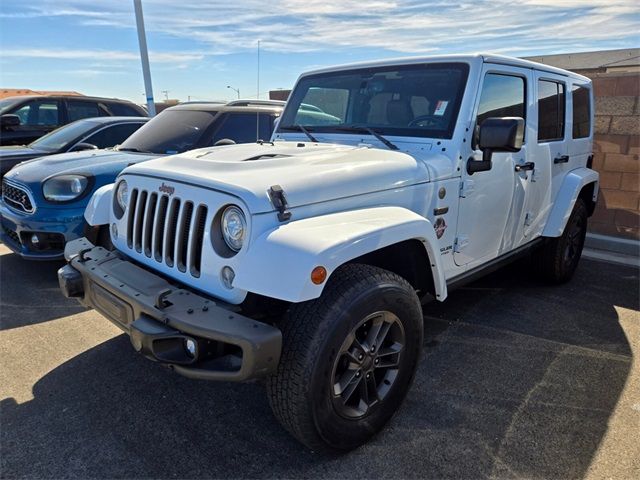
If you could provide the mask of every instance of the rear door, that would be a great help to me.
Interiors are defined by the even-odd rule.
[[[529,179],[528,191],[522,241],[525,242],[537,237],[541,234],[549,214],[549,210],[553,197],[553,186],[564,177],[564,173],[570,164],[570,157],[568,153],[568,146],[570,135],[567,126],[567,93],[569,86],[568,77],[542,71],[534,71],[535,78],[533,88],[537,106],[534,110],[535,120],[535,133],[529,145],[530,160],[535,163],[535,167]]]

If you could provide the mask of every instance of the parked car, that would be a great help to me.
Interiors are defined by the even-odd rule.
[[[10,97],[0,100],[0,145],[26,145],[59,127],[80,119],[107,116],[121,116],[134,117],[147,116],[146,110],[138,105],[125,100],[82,96],[53,96],[20,96]]]
[[[279,104],[254,105],[248,102],[234,102],[227,105],[215,103],[191,103],[168,108],[145,124],[117,148],[110,150],[93,150],[55,155],[27,162],[12,169],[3,179],[0,207],[0,239],[11,249],[25,258],[46,260],[63,258],[64,243],[86,234],[95,241],[109,236],[105,229],[87,231],[83,214],[93,192],[106,184],[112,183],[119,172],[127,166],[152,159],[197,148],[219,144],[254,142],[258,139],[270,140],[275,120],[283,109]]]
[[[522,255],[532,255],[541,277],[553,283],[568,281],[576,270],[583,246],[588,217],[593,213],[598,193],[598,173],[592,170],[593,106],[591,80],[571,72],[518,59],[489,54],[391,60],[318,70],[301,76],[291,94],[271,142],[193,151],[125,168],[114,184],[96,191],[84,215],[91,226],[109,225],[114,251],[97,248],[86,237],[66,245],[69,264],[58,271],[63,293],[97,310],[129,335],[135,350],[185,376],[198,379],[242,381],[263,377],[274,415],[293,436],[313,450],[349,450],[366,442],[394,416],[411,384],[423,347],[423,299],[445,300],[451,290]],[[324,115],[310,116],[307,104],[340,121],[328,123]]]
[[[16,165],[27,160],[67,152],[102,149],[115,146],[121,143],[150,119],[146,117],[98,117],[96,118],[78,120],[72,123],[59,128],[25,146],[6,146],[0,147],[0,178]]]

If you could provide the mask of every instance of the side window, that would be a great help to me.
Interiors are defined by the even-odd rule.
[[[102,116],[97,104],[98,103],[85,101],[69,100],[67,103],[68,107],[68,111],[69,123],[80,119],[94,117]]]
[[[22,106],[12,113],[16,115],[20,118],[21,125],[40,126],[57,126],[59,123],[58,106],[58,102],[54,100],[33,100]]]
[[[547,80],[538,80],[538,143],[560,140],[564,139],[565,111],[565,85],[561,83]]]
[[[88,143],[96,146],[101,149],[111,147],[120,144],[125,140],[139,128],[143,125],[142,124],[136,123],[126,123],[128,124],[113,125],[100,130],[83,141],[84,143]]]
[[[574,139],[579,138],[584,138],[589,136],[591,127],[590,114],[591,109],[590,102],[590,92],[588,88],[581,86],[572,86],[573,116],[573,129],[572,136]]]
[[[144,116],[139,112],[129,105],[121,103],[110,103],[106,105],[114,116]]]
[[[476,124],[480,126],[485,119],[493,117],[520,117],[526,120],[525,111],[525,79],[518,76],[492,73],[488,73],[485,78],[480,99]]]
[[[259,114],[253,113],[226,113],[221,120],[222,124],[215,132],[210,144],[213,145],[220,140],[225,139],[230,139],[238,143],[253,143],[260,139],[267,141],[271,135],[272,125],[273,121],[269,115],[261,114],[257,131],[256,122]]]

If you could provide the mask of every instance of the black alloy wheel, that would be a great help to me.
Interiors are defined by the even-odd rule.
[[[371,314],[354,327],[344,342],[334,363],[332,379],[332,398],[335,410],[345,418],[360,418],[366,416],[372,408],[385,398],[397,377],[402,353],[405,343],[405,332],[397,316],[387,310]]]

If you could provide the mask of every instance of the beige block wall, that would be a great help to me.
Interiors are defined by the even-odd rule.
[[[594,168],[600,173],[600,196],[596,210],[589,223],[589,231],[596,233],[640,240],[640,73],[599,73],[589,75],[593,80],[595,100]]]

